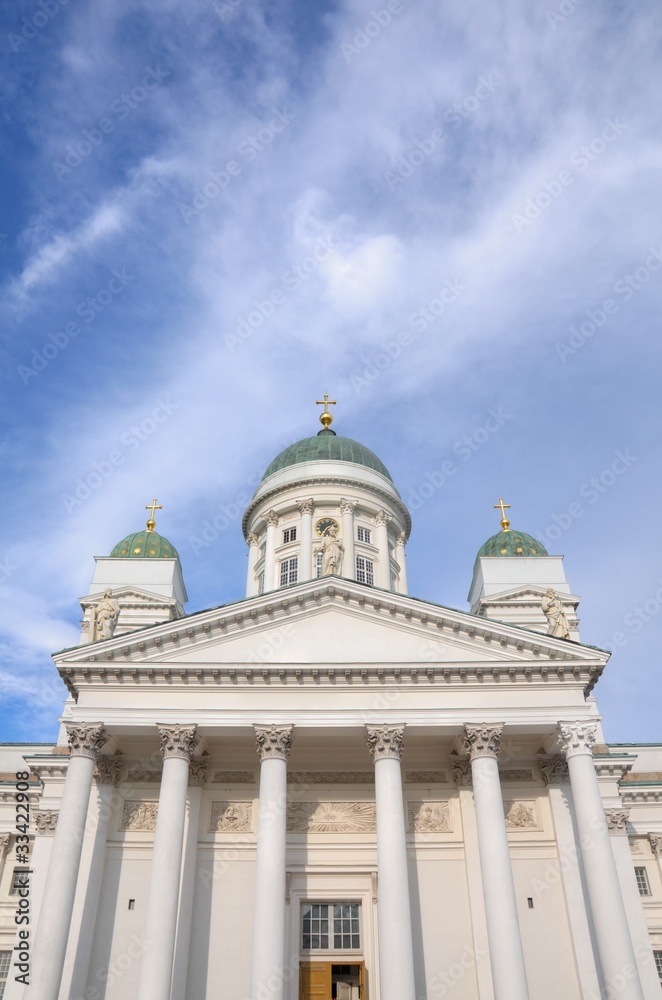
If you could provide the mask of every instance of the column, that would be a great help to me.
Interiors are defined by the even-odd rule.
[[[7,833],[0,836],[0,882],[1,882],[4,871],[6,860],[11,843],[11,835]]]
[[[381,1000],[415,1000],[416,996],[411,922],[402,780],[400,763],[403,748],[404,726],[385,726],[367,728],[367,741],[375,766],[375,789],[379,891],[378,900],[380,991]]]
[[[392,519],[390,515],[381,509],[375,517],[377,545],[379,550],[379,557],[376,569],[376,575],[375,582],[376,586],[389,590],[391,586],[390,567],[390,558],[388,538],[388,530],[387,525]]]
[[[354,512],[359,502],[340,499],[340,507],[342,518],[342,542],[344,546],[344,555],[341,575],[346,578],[352,580],[356,580],[355,540]]]
[[[162,773],[144,929],[146,948],[142,958],[136,995],[141,1000],[170,1000],[177,920],[190,756],[196,741],[196,726],[158,726],[164,763]]]
[[[593,760],[592,749],[596,742],[597,722],[590,721],[559,725],[559,743],[567,758],[578,832],[597,944],[605,982],[608,989],[617,989],[621,1000],[643,1000],[644,996],[637,971],[637,966],[616,866]],[[627,978],[629,969],[633,972],[632,978]]]
[[[247,540],[249,546],[247,576],[246,594],[248,598],[257,594],[259,588],[255,573],[255,569],[259,556],[259,536],[254,533],[248,533]],[[265,590],[266,588],[266,576],[265,578]]]
[[[575,818],[570,791],[567,761],[562,754],[540,755],[537,759],[543,781],[546,786],[553,819],[561,881],[563,886],[570,930],[581,995],[585,997],[600,997],[601,989],[596,966],[597,958],[592,941],[590,919],[585,898],[583,869],[575,834]]]
[[[286,840],[287,762],[292,742],[292,726],[256,726],[255,731],[260,764],[258,827],[256,860],[250,1000],[283,1000],[286,977],[284,968],[286,916],[285,907],[286,877]]]
[[[264,570],[265,575],[264,584],[265,593],[276,589],[279,584],[276,580],[276,566],[275,551],[277,540],[277,529],[279,521],[278,515],[272,510],[264,517],[267,525],[266,538]]]
[[[123,762],[121,756],[116,757],[100,754],[96,767],[96,800],[89,814],[81,864],[80,888],[82,899],[80,905],[77,899],[70,935],[71,940],[77,935],[77,947],[68,949],[62,981],[63,991],[69,996],[76,998],[83,996],[87,987],[90,962],[96,927],[96,921],[105,863],[108,825],[114,807],[118,808],[119,798],[115,789],[119,779]]]
[[[304,501],[297,501],[297,505],[301,515],[301,542],[299,572],[299,581],[306,581],[314,578],[312,546],[312,521],[314,509],[314,503],[312,498]]]
[[[186,997],[186,985],[188,981],[188,968],[193,908],[197,877],[198,836],[202,789],[205,784],[208,764],[208,759],[204,758],[192,759],[189,766],[189,784],[184,856],[181,878],[179,914],[172,988],[172,997],[176,1000]]]
[[[648,837],[652,852],[654,857],[657,859],[660,870],[660,875],[662,880],[662,834],[649,833]]]
[[[95,762],[108,737],[101,724],[66,726],[70,750],[70,756],[36,933],[33,971],[28,996],[37,1000],[57,1000],[60,988],[77,883],[83,840]]]
[[[503,725],[465,725],[464,749],[470,754],[480,863],[495,1000],[529,1000],[510,855],[498,769],[498,756]]]
[[[656,969],[646,917],[634,874],[634,866],[627,829],[630,810],[622,807],[606,809],[605,814],[628,922],[638,964],[638,971],[644,995],[653,997],[660,994],[660,980]],[[620,988],[621,980],[615,986]]]
[[[409,593],[408,592],[405,545],[406,545],[406,534],[403,532],[397,536],[395,552],[395,558],[400,568],[399,575],[399,592],[405,594]]]

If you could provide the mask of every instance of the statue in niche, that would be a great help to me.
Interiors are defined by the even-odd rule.
[[[112,596],[112,591],[106,588],[101,599],[93,610],[93,620],[92,641],[103,640],[111,638],[114,632],[119,614],[119,604]]]
[[[340,576],[342,567],[344,547],[338,537],[338,532],[336,527],[333,525],[327,529],[322,547],[322,576],[330,576],[328,575]]]
[[[547,634],[554,637],[565,639],[569,639],[569,623],[558,596],[552,588],[548,588],[542,599],[541,605],[543,612],[548,619],[549,625]]]

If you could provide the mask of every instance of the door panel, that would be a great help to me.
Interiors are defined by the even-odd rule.
[[[331,963],[314,963],[300,962],[300,981],[299,1000],[331,1000]]]

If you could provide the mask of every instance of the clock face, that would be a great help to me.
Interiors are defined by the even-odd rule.
[[[330,528],[335,528],[338,533],[339,531],[339,525],[337,521],[330,517],[324,517],[317,521],[315,528],[316,532],[320,537],[326,535]]]

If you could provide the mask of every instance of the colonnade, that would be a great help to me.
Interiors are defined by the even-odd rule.
[[[495,1000],[525,1000],[529,997],[498,768],[502,725],[466,724],[462,744],[470,762],[480,866]],[[559,725],[558,743],[566,758],[595,937],[604,980],[625,982],[619,994],[625,1000],[644,1000],[592,755],[597,723],[585,721]],[[374,762],[379,890],[378,896],[380,1000],[416,1000],[401,763],[405,725],[366,726],[368,746]],[[147,947],[141,961],[138,991],[139,1000],[170,1000],[178,917],[181,921],[180,883],[189,770],[197,738],[195,726],[158,726],[163,764],[144,932]],[[251,980],[251,1000],[284,1000],[284,977],[276,974],[283,967],[286,942],[286,846],[287,762],[293,739],[293,726],[254,726],[260,761],[259,803]],[[68,726],[70,759],[37,928],[30,1000],[58,1000],[80,863],[81,849],[95,765],[109,736],[101,724]],[[624,980],[625,968],[634,972]],[[558,773],[548,780],[562,780]]]

